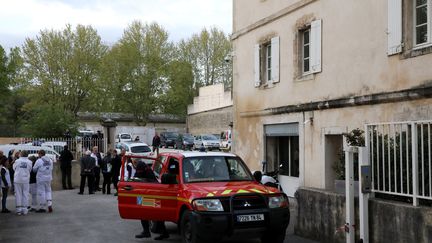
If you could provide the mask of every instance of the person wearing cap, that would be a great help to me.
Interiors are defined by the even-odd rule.
[[[81,167],[81,173],[80,190],[78,194],[83,194],[86,180],[87,179],[89,194],[94,194],[94,185],[93,187],[94,179],[94,170],[96,163],[95,158],[91,157],[91,153],[88,149],[84,155],[81,159],[80,163]]]
[[[32,162],[28,158],[28,151],[22,150],[20,153],[20,157],[15,161],[13,165],[14,175],[15,199],[16,199],[16,211],[17,215],[26,215],[28,212],[28,204],[30,173],[32,169]]]
[[[69,189],[73,189],[72,184],[71,177],[72,167],[71,163],[73,159],[73,155],[69,149],[67,144],[66,146],[65,144],[63,151],[61,151],[59,159],[60,163],[60,166],[62,174],[62,185],[64,190]],[[66,186],[66,182],[67,180],[67,184]]]

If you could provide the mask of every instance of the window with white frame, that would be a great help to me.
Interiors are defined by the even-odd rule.
[[[414,9],[413,7],[414,13],[413,12],[414,18],[414,42],[415,46],[417,46],[421,45],[428,44],[431,42],[430,24],[431,14],[431,0],[415,0],[413,1],[414,5]]]
[[[298,46],[299,68],[299,72],[300,76],[310,75],[309,74],[321,72],[321,20],[316,20],[311,22],[311,24],[299,30]]]
[[[310,27],[302,31],[301,32],[301,36],[302,42],[301,40],[302,55],[301,59],[302,72],[303,74],[307,74],[310,73]]]
[[[270,40],[266,42],[259,44],[255,44],[255,56],[254,77],[255,87],[260,87],[261,85],[265,85],[274,83],[279,82],[279,37],[275,37]]]

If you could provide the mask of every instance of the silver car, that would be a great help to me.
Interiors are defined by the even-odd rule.
[[[199,149],[202,147],[203,147],[207,150],[220,150],[220,140],[215,136],[211,134],[204,134],[202,135],[198,135],[195,137],[194,144],[194,149]]]

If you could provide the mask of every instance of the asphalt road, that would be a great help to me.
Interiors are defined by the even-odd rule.
[[[76,243],[81,242],[98,242],[102,243],[115,242],[181,242],[176,225],[172,223],[167,223],[167,228],[170,233],[170,238],[163,241],[155,241],[152,239],[136,239],[134,235],[142,231],[139,221],[131,220],[124,220],[120,218],[117,208],[117,198],[112,195],[102,195],[100,192],[93,195],[77,195],[78,190],[69,190],[67,191],[57,191],[53,193],[53,213],[30,213],[25,216],[18,216],[14,213],[6,214],[0,214],[0,242],[4,243],[15,242],[31,243],[62,242],[72,242]],[[311,243],[315,242],[307,240],[288,234],[285,242]],[[9,196],[7,206],[10,210],[14,211],[15,207],[14,196]],[[258,243],[258,240],[244,241],[238,243]],[[292,231],[292,225],[288,231]],[[157,237],[154,233],[152,237]]]

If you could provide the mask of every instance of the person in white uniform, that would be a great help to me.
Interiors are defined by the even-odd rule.
[[[38,196],[39,208],[36,212],[42,213],[47,211],[52,213],[52,200],[51,185],[52,177],[53,163],[51,159],[45,155],[45,150],[39,150],[38,152],[39,158],[36,162],[33,168],[33,171],[36,172],[36,181]]]
[[[15,197],[16,199],[16,211],[17,215],[26,215],[28,212],[29,190],[29,185],[30,173],[32,169],[32,162],[28,158],[28,151],[24,150],[20,152],[20,158],[15,161],[13,165],[13,170],[15,171],[14,176]]]

